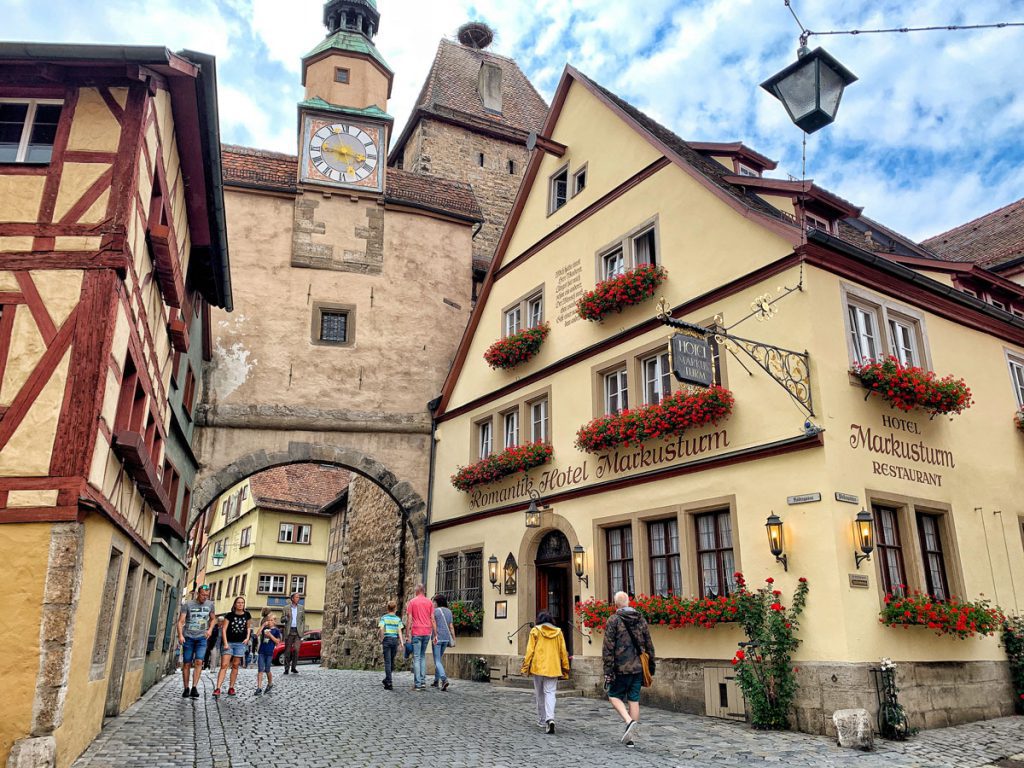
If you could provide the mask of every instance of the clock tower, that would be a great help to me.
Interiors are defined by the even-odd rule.
[[[299,178],[303,183],[380,193],[384,190],[385,158],[389,130],[394,120],[386,111],[394,74],[374,44],[373,39],[379,27],[380,17],[374,0],[329,0],[324,5],[323,19],[328,31],[326,38],[302,59],[302,82],[305,88],[305,99],[299,105]]]

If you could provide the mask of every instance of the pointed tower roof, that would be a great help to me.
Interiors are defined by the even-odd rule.
[[[360,57],[371,61],[386,76],[388,84],[388,96],[390,97],[394,72],[376,47],[373,41],[381,23],[375,0],[328,0],[324,3],[323,22],[329,32],[323,40],[302,58],[302,84],[306,85],[307,68],[312,64],[334,54]]]

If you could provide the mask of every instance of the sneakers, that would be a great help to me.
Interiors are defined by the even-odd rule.
[[[216,688],[213,692],[212,694],[213,698],[218,698],[221,694],[221,690],[220,688]]]
[[[272,688],[272,684],[268,684],[264,690],[264,694],[268,694],[270,693]]]
[[[200,698],[200,695],[196,687],[192,687],[190,690],[189,697],[195,699]]]
[[[434,680],[431,684],[431,687],[439,687],[439,682],[438,680]]]
[[[228,691],[228,696],[235,696],[236,692],[234,688],[230,687]]]
[[[638,721],[632,720],[627,724],[620,741],[628,746],[631,745],[637,729],[639,725]]]
[[[284,673],[286,675],[290,674],[289,673],[289,669],[286,667],[285,666]]]
[[[448,680],[444,680],[441,684],[440,689],[442,691],[447,691],[449,687],[449,682]]]
[[[255,691],[255,696],[259,696],[263,694],[263,690],[259,687],[257,687]]]
[[[627,748],[633,748],[636,746],[635,745],[634,741],[630,740],[624,743]]]
[[[298,670],[293,666],[291,669],[291,673],[294,674],[298,674]]]
[[[553,734],[555,731],[555,724],[553,720],[548,720],[546,724],[546,734]]]
[[[186,687],[185,687],[183,691],[182,696],[184,698],[188,698],[190,694],[190,688]]]

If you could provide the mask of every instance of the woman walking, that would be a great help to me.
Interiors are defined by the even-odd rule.
[[[244,658],[251,626],[251,615],[245,608],[245,598],[240,596],[235,599],[231,612],[222,615],[221,628],[223,645],[226,649],[222,656],[221,665],[213,697],[218,697],[221,693],[221,688],[229,666],[231,670],[228,693],[229,697],[236,695],[235,687],[239,667]]]
[[[561,630],[555,626],[551,614],[541,611],[537,616],[537,625],[531,630],[527,650],[521,670],[521,674],[534,676],[534,684],[538,726],[546,729],[546,733],[553,734],[555,729],[554,719],[557,682],[559,678],[568,679],[570,669],[569,660],[564,637]]]
[[[435,668],[435,673],[432,687],[439,687],[443,691],[448,690],[449,684],[442,661],[443,654],[447,648],[455,645],[455,636],[452,613],[448,606],[447,599],[444,595],[438,594],[433,599],[435,605],[434,616],[436,627],[433,640],[433,657]]]

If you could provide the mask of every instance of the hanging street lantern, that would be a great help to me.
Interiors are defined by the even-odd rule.
[[[214,567],[219,567],[223,563],[226,558],[226,552],[221,550],[217,550],[212,553],[212,559]]]
[[[801,37],[798,60],[761,84],[764,89],[780,100],[787,111],[791,120],[806,133],[813,133],[834,121],[844,88],[859,79],[821,47],[811,51],[806,47],[806,37]]]
[[[531,500],[525,514],[525,526],[528,528],[537,528],[541,526],[541,510],[536,503],[542,499],[539,493],[536,489],[531,489],[530,494]]]

